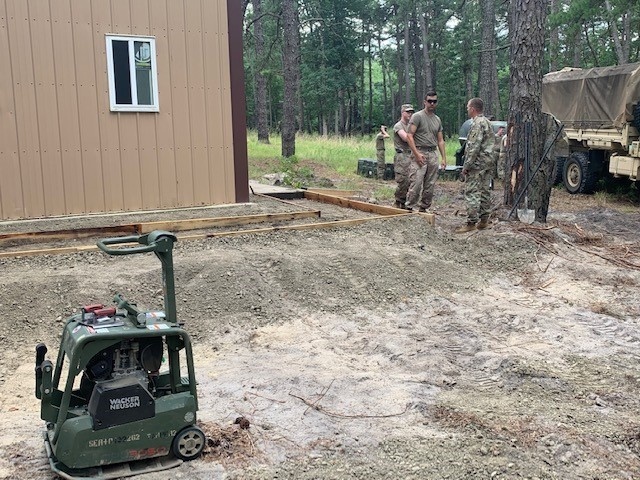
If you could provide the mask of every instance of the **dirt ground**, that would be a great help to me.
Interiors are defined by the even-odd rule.
[[[435,228],[420,214],[391,217],[330,229],[284,230],[177,242],[174,252],[179,316],[194,339],[200,408],[199,421],[209,438],[204,456],[165,472],[138,476],[142,479],[516,479],[640,479],[640,209],[637,203],[614,201],[601,196],[572,196],[554,189],[547,225],[503,221],[506,212],[498,209],[492,229],[455,236],[451,231],[464,222],[460,183],[440,182],[437,187]],[[34,345],[44,340],[53,361],[64,319],[86,303],[108,303],[116,291],[148,308],[161,308],[160,265],[151,254],[114,257],[91,251],[63,255],[13,256],[0,259],[0,339],[4,348],[0,359],[0,479],[52,479],[42,443],[38,401],[34,395]],[[374,216],[363,212],[304,200],[282,202],[253,196],[249,204],[183,211],[0,224],[0,233],[108,225],[151,220],[322,210],[320,220],[296,220],[297,224]],[[5,243],[0,251],[94,243],[93,239],[43,244]],[[233,421],[244,416],[251,426],[243,430]]]

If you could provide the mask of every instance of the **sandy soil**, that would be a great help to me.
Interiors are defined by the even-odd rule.
[[[516,221],[496,221],[492,229],[454,236],[452,229],[464,222],[460,184],[442,181],[437,190],[435,228],[418,214],[374,220],[353,227],[261,233],[178,242],[174,251],[179,315],[194,338],[200,403],[199,420],[210,440],[204,456],[170,471],[139,476],[144,480],[173,478],[290,479],[460,479],[464,478],[621,479],[640,478],[640,347],[640,211],[637,204],[605,203],[601,197],[569,196],[558,190],[553,193],[549,224],[527,226]],[[148,308],[160,307],[160,264],[151,256],[108,257],[98,251],[65,255],[21,256],[0,259],[0,339],[4,348],[0,361],[0,478],[52,479],[42,445],[39,406],[33,392],[33,349],[42,340],[55,351],[63,321],[85,303],[108,302],[116,291]],[[117,224],[145,220],[240,215],[321,209],[321,222],[370,215],[307,201],[280,202],[253,197],[251,204],[136,216],[79,218],[36,223],[0,225],[0,232]],[[3,250],[42,247],[22,243],[3,246]],[[246,430],[233,423],[241,415],[251,422]]]

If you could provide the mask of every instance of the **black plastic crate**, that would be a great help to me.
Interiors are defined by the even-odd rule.
[[[357,174],[370,178],[377,178],[377,161],[374,159],[362,158],[358,160]],[[386,163],[384,176],[384,180],[393,180],[395,177],[394,171],[394,167],[393,163]]]

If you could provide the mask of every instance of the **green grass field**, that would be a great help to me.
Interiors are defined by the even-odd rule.
[[[281,139],[279,135],[271,135],[269,144],[257,143],[257,132],[251,130],[248,134],[249,175],[253,179],[257,179],[267,173],[274,173],[280,171],[302,170],[303,177],[309,173],[331,178],[340,177],[349,178],[356,175],[357,161],[361,158],[376,158],[375,140],[373,136],[357,137],[329,137],[325,138],[317,135],[297,134],[296,139],[296,155],[294,159],[286,160],[281,157]],[[458,140],[448,140],[446,146],[447,160],[450,165],[455,164],[455,152],[459,145]],[[394,155],[393,142],[391,138],[385,140],[386,150],[386,161],[392,164]]]

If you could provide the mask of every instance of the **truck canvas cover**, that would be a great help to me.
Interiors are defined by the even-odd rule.
[[[624,65],[586,69],[567,67],[562,70],[546,74],[543,78],[543,90],[542,106],[543,112],[552,114],[570,128],[621,128],[624,123],[633,121],[633,105],[640,100],[640,62]]]

